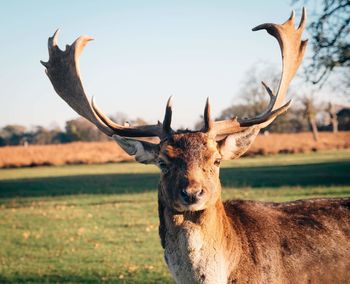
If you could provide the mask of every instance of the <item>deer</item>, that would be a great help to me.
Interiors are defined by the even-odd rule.
[[[306,23],[306,12],[303,8],[299,26],[295,28],[293,12],[287,21],[282,24],[265,23],[254,28],[253,31],[265,30],[278,41],[282,58],[282,70],[278,88],[275,93],[263,81],[262,84],[271,98],[265,111],[253,118],[238,118],[216,121],[211,118],[211,106],[208,98],[204,110],[204,126],[198,130],[173,130],[171,126],[172,114],[172,98],[167,101],[163,122],[145,125],[123,125],[113,122],[96,104],[94,98],[90,101],[83,87],[80,74],[79,59],[84,47],[93,37],[81,36],[63,51],[57,46],[58,30],[48,40],[49,61],[42,62],[55,91],[72,109],[95,125],[98,129],[115,140],[124,151],[140,163],[157,165],[160,169],[160,179],[158,191],[159,234],[164,253],[165,261],[176,283],[349,283],[350,275],[350,198],[308,199],[278,203],[243,200],[222,201],[219,171],[221,161],[239,158],[246,152],[261,129],[271,124],[276,117],[287,111],[292,101],[284,102],[288,87],[302,61],[308,41],[301,39]]]

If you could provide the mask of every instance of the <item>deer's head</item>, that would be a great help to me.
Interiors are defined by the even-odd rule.
[[[94,124],[107,135],[113,137],[120,146],[130,155],[135,156],[136,161],[148,164],[156,164],[161,169],[160,195],[164,200],[165,204],[178,212],[202,210],[214,203],[220,198],[219,168],[221,160],[237,158],[245,153],[254,140],[260,129],[266,127],[279,115],[286,111],[290,105],[290,101],[283,104],[289,84],[296,72],[302,60],[307,42],[300,39],[305,25],[305,10],[303,10],[302,18],[298,28],[294,28],[294,12],[283,25],[273,24],[263,24],[253,29],[254,31],[264,29],[278,40],[282,56],[282,74],[278,89],[275,94],[266,84],[262,83],[270,97],[270,102],[266,110],[255,118],[247,119],[242,119],[235,117],[229,120],[213,121],[210,115],[210,105],[208,99],[204,111],[204,127],[196,131],[174,131],[171,127],[172,108],[171,99],[168,100],[163,122],[152,125],[137,126],[121,125],[110,120],[96,105],[93,100],[89,102],[82,85],[79,69],[79,57],[84,47],[93,38],[85,36],[78,38],[70,47],[69,44],[64,52],[57,47],[58,30],[48,41],[49,61],[41,63],[47,68],[46,72],[59,96],[65,100],[74,110]],[[159,137],[159,143],[152,143],[139,139],[143,137]]]

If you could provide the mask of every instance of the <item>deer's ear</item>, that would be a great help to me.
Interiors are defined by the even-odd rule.
[[[241,156],[247,151],[254,141],[260,129],[258,126],[252,126],[240,132],[229,135],[222,140],[218,141],[218,149],[221,155],[223,160],[228,160],[235,159]]]
[[[127,153],[131,156],[135,156],[136,161],[146,164],[156,163],[158,157],[159,149],[159,145],[143,141],[127,138],[122,137],[117,135],[113,135],[113,137],[120,147]]]

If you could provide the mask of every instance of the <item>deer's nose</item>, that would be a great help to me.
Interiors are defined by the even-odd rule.
[[[204,190],[201,188],[198,188],[190,190],[186,189],[182,189],[180,193],[181,198],[184,203],[189,205],[198,202],[204,194]]]

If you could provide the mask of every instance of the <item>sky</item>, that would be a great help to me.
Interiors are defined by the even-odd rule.
[[[60,28],[59,45],[62,49],[81,35],[91,35],[96,39],[88,44],[81,57],[81,71],[83,83],[88,96],[94,95],[99,106],[107,115],[122,112],[132,119],[140,117],[151,123],[162,120],[166,102],[169,96],[173,94],[173,127],[192,127],[203,112],[206,98],[210,96],[213,116],[217,116],[221,111],[239,99],[239,91],[247,71],[257,64],[263,62],[280,68],[281,62],[277,41],[264,31],[252,32],[252,27],[267,22],[282,23],[288,18],[292,9],[290,0],[278,0],[260,1],[256,0],[234,1],[219,0],[213,1],[167,1],[138,1],[134,0],[122,1],[92,1],[40,0],[22,1],[18,0],[6,1],[1,0],[0,19],[1,50],[0,55],[0,127],[10,124],[19,124],[28,127],[39,125],[50,127],[57,125],[63,127],[65,121],[79,116],[56,94],[39,61],[48,61],[47,38]],[[296,9],[298,22],[300,17],[300,9]]]

